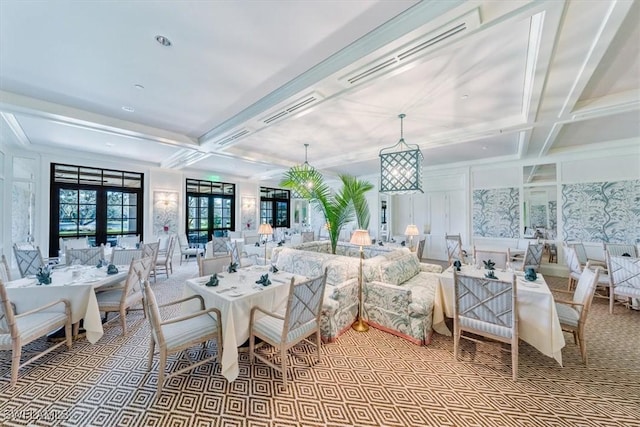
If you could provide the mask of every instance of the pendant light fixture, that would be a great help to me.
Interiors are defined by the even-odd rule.
[[[398,117],[401,119],[401,136],[399,142],[393,146],[381,149],[379,155],[381,162],[381,181],[380,192],[390,194],[406,194],[419,192],[423,193],[422,184],[422,164],[423,156],[418,145],[410,145],[405,142],[403,135],[403,121],[406,115],[401,113]]]

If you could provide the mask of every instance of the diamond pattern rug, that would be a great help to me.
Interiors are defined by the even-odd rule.
[[[421,347],[375,329],[365,333],[349,331],[332,344],[323,345],[323,360],[316,365],[312,348],[296,347],[290,360],[293,378],[286,390],[282,388],[280,375],[261,363],[249,364],[247,352],[240,352],[240,376],[231,384],[221,376],[217,364],[207,364],[167,382],[161,395],[156,399],[157,355],[151,373],[146,373],[149,327],[141,312],[131,312],[128,319],[129,335],[122,338],[117,319],[105,325],[105,336],[94,345],[80,339],[69,351],[65,347],[20,370],[18,385],[9,390],[10,352],[1,352],[0,368],[0,425],[73,426],[258,426],[271,427],[408,426],[640,426],[640,312],[616,306],[613,315],[609,315],[607,300],[595,298],[587,327],[589,367],[582,365],[579,350],[569,334],[563,352],[564,368],[523,342],[520,346],[518,382],[511,381],[510,355],[487,345],[463,342],[460,362],[452,360],[452,338],[435,334],[432,345]],[[179,298],[185,280],[196,275],[198,269],[193,261],[177,267],[175,275],[152,285],[160,303]],[[171,357],[168,369],[175,369],[187,363],[185,357]],[[201,351],[216,351],[213,343],[209,349],[196,348],[189,353],[196,359]],[[553,286],[566,287],[566,279],[548,278]],[[32,348],[48,344],[40,340]]]

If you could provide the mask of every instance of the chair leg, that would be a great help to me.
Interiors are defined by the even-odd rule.
[[[283,385],[286,389],[287,385],[287,351],[284,345],[281,349],[281,363],[282,373]]]
[[[586,341],[582,331],[578,331],[577,335],[578,337],[582,359],[583,362],[586,367],[587,364],[587,356]]]
[[[615,299],[614,292],[613,294],[613,289],[610,289],[609,294],[609,313],[612,314],[613,314],[613,310]]]
[[[511,346],[512,358],[512,373],[513,381],[516,381],[518,373],[518,361],[519,351],[518,340],[513,340],[516,342],[512,342]]]
[[[125,309],[121,307],[120,312],[120,322],[122,330],[122,336],[126,336],[127,329],[126,316],[127,313]]]
[[[72,335],[73,337],[72,331],[72,327],[71,322],[69,319],[65,325],[65,335],[67,347],[70,349],[72,346]]]
[[[16,386],[18,376],[18,372],[20,364],[21,352],[21,344],[19,339],[13,342],[12,356],[11,373],[11,378],[10,387]]]
[[[78,339],[79,329],[79,322],[77,322],[73,324],[72,331],[73,339]]]
[[[148,373],[151,369],[153,361],[153,356],[155,349],[155,343],[153,338],[151,336],[150,339],[150,343],[148,357],[148,362],[147,371]]]
[[[454,328],[454,360],[459,360],[459,348],[460,332],[458,329]]]
[[[157,392],[160,393],[162,389],[164,381],[166,365],[167,357],[166,351],[161,348],[160,351],[159,370],[158,377]]]
[[[249,358],[250,364],[253,364],[254,362],[255,339],[255,336],[252,334],[254,333],[250,333],[249,344]]]
[[[316,336],[317,354],[317,359],[319,363],[321,360],[321,336],[319,328],[316,332]]]

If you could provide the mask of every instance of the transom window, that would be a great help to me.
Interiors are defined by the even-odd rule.
[[[205,244],[214,236],[218,237],[226,235],[228,231],[235,230],[235,184],[191,179],[186,179],[187,209],[186,227],[189,244]]]

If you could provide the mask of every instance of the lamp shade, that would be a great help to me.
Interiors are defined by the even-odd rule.
[[[407,226],[405,230],[405,235],[410,236],[416,236],[420,234],[420,233],[416,224],[411,224]]]
[[[360,246],[368,246],[372,244],[371,239],[368,230],[355,230],[352,235],[350,241],[351,244],[354,244]]]
[[[273,230],[270,224],[266,223],[264,223],[259,226],[258,234],[263,235],[271,235],[273,234]]]

